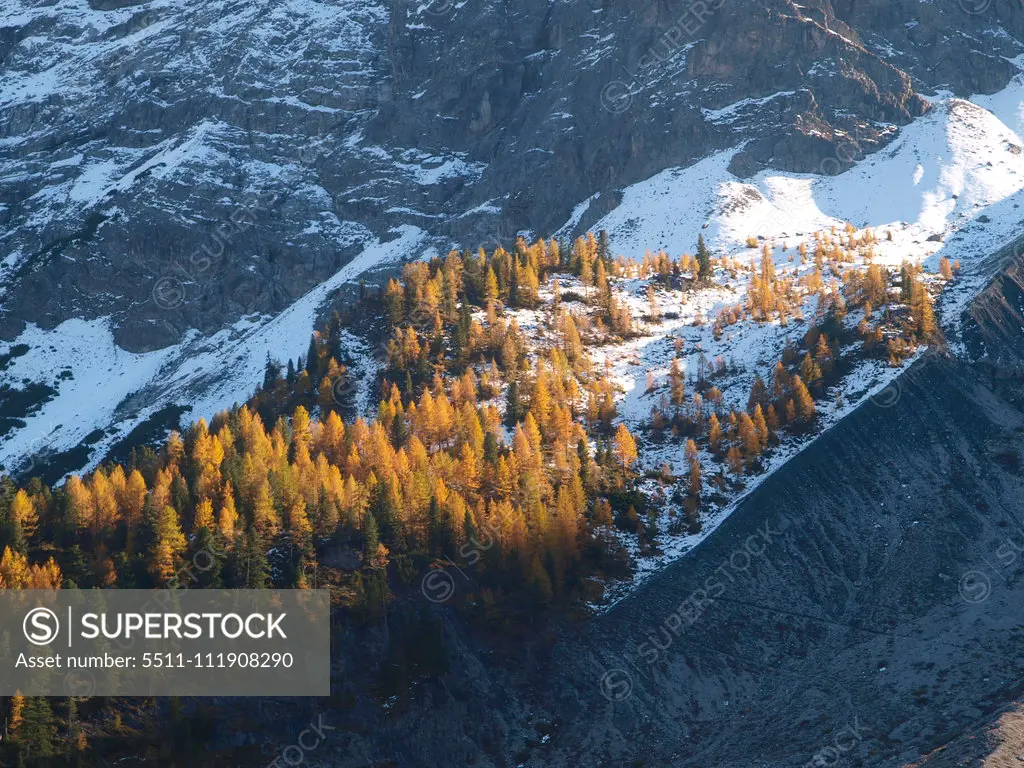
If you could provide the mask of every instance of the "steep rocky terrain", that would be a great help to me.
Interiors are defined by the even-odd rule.
[[[186,329],[214,332],[252,312],[276,314],[397,224],[418,226],[441,248],[526,229],[545,235],[565,223],[576,204],[601,192],[583,227],[614,206],[616,190],[668,167],[687,165],[714,150],[748,142],[731,167],[742,176],[763,167],[817,172],[838,141],[856,141],[858,157],[891,140],[894,131],[928,108],[916,92],[945,88],[959,95],[996,91],[1010,79],[1024,26],[1011,0],[966,9],[956,2],[849,5],[732,1],[723,5],[599,0],[500,2],[411,2],[268,0],[243,4],[192,2],[94,3],[72,0],[37,5],[18,1],[0,11],[0,63],[5,74],[0,99],[4,297],[0,326],[9,339],[30,321],[49,328],[70,317],[113,316],[117,343],[134,352],[177,342]],[[748,99],[726,122],[704,113]]]

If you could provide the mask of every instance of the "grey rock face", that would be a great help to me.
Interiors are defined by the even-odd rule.
[[[576,204],[600,192],[580,226],[585,227],[615,204],[617,189],[672,166],[686,165],[714,150],[749,141],[732,166],[742,176],[765,167],[831,173],[837,144],[855,145],[855,156],[874,150],[928,106],[916,93],[945,87],[961,95],[998,89],[1008,80],[1023,31],[1020,12],[1007,0],[963,8],[967,0],[909,3],[677,2],[435,0],[426,2],[259,0],[253,2],[63,1],[41,6],[18,0],[0,10],[0,168],[0,242],[4,290],[0,336],[11,339],[28,321],[51,327],[69,317],[113,316],[120,345],[146,351],[175,342],[188,327],[212,332],[250,313],[277,313],[399,223],[419,226],[436,246],[469,245],[525,229],[546,235],[563,224]],[[747,99],[726,121],[705,113]]]

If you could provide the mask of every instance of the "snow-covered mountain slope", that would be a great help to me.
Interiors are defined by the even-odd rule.
[[[882,240],[877,249],[887,263],[898,265],[902,259],[916,259],[939,252],[968,263],[1019,233],[1020,218],[1009,212],[1024,199],[1016,197],[1024,186],[1024,141],[1014,129],[982,105],[998,103],[1007,116],[1024,107],[1024,84],[1018,79],[996,96],[971,101],[949,98],[934,101],[933,111],[900,131],[898,137],[883,150],[864,158],[842,145],[837,155],[822,162],[823,175],[764,172],[744,182],[726,172],[735,150],[722,151],[687,168],[670,169],[624,190],[620,206],[599,221],[595,228],[608,230],[619,252],[638,259],[648,250],[664,249],[673,254],[693,250],[697,233],[703,231],[710,245],[732,251],[750,237],[783,239],[847,223],[893,233],[893,241]]]
[[[205,416],[242,398],[260,381],[264,358],[288,359],[304,352],[315,312],[330,290],[371,268],[519,231],[611,229],[617,251],[690,250],[703,227],[717,248],[730,252],[748,235],[791,234],[842,219],[876,227],[891,224],[895,240],[879,244],[891,262],[957,248],[983,252],[1012,233],[1015,212],[1020,83],[975,101],[1011,124],[1008,130],[965,103],[936,99],[931,113],[901,129],[924,105],[894,61],[932,88],[947,82],[956,90],[1004,83],[1018,51],[1013,17],[972,17],[958,39],[940,42],[978,65],[963,73],[927,80],[929,51],[913,28],[897,24],[883,47],[869,13],[867,44],[826,5],[817,15],[789,3],[769,28],[760,14],[706,18],[699,37],[681,47],[665,46],[664,31],[678,20],[652,2],[612,8],[587,2],[447,3],[402,7],[366,0],[258,0],[253,3],[65,0],[42,6],[17,0],[0,8],[0,266],[0,448],[0,465],[13,470],[38,451],[64,452],[89,439],[77,465],[94,464],[121,437],[172,403],[186,409],[183,418]],[[960,14],[953,0],[907,6],[909,16]],[[1005,55],[982,65],[975,52],[979,39]],[[765,166],[808,168],[831,178],[760,170]],[[605,98],[627,71],[625,99]],[[766,68],[785,49],[795,67]],[[871,150],[897,138],[878,154],[845,151],[846,142]],[[512,31],[496,41],[478,32],[490,28]],[[642,66],[657,45],[663,66]],[[947,244],[927,240],[944,231]]]
[[[1024,233],[1024,194],[1024,74],[1018,74],[1002,92],[965,100],[947,96],[934,99],[931,112],[900,131],[887,148],[864,158],[853,143],[840,144],[836,153],[822,161],[819,174],[787,174],[765,171],[748,180],[735,179],[726,170],[738,148],[721,151],[687,168],[669,169],[623,190],[621,204],[594,226],[608,230],[619,252],[635,257],[662,248],[673,254],[693,250],[698,231],[720,251],[733,252],[751,236],[794,242],[809,232],[849,223],[885,234],[875,248],[876,262],[897,267],[904,260],[922,262],[933,270],[942,256],[961,261],[966,279],[962,287],[946,297],[948,321],[957,319],[958,311],[999,265],[985,258]]]
[[[796,244],[817,230],[850,223],[876,231],[876,262],[896,267],[904,260],[923,261],[933,272],[940,254],[962,262],[963,275],[944,302],[959,294],[958,307],[976,290],[984,275],[973,275],[985,256],[1020,232],[1019,203],[1024,176],[1020,137],[991,113],[965,100],[938,100],[932,112],[910,126],[884,151],[856,161],[834,177],[765,172],[746,182],[727,171],[732,150],[716,154],[685,169],[669,170],[625,190],[620,205],[598,224],[609,231],[615,252],[641,258],[647,249],[665,248],[673,257],[693,249],[697,233],[704,232],[715,250],[749,260],[745,239],[753,235],[774,243],[779,269],[788,269]],[[193,332],[181,344],[144,354],[127,354],[116,345],[108,321],[70,321],[48,332],[30,326],[5,352],[25,343],[29,352],[10,360],[1,381],[17,389],[26,381],[50,383],[58,393],[24,419],[25,425],[0,439],[0,462],[14,469],[34,453],[67,451],[96,430],[111,427],[96,442],[87,463],[101,460],[104,450],[163,407],[174,402],[188,408],[184,419],[205,417],[246,397],[261,380],[266,355],[282,360],[304,353],[317,308],[332,289],[383,263],[428,252],[427,239],[419,228],[403,227],[388,240],[370,245],[354,260],[278,317],[250,317],[210,337]],[[648,416],[653,399],[644,396],[646,370],[664,377],[671,335],[685,335],[693,349],[700,343],[708,359],[720,354],[745,368],[731,395],[741,399],[764,362],[774,360],[792,331],[772,326],[732,329],[722,344],[712,339],[711,322],[720,307],[744,302],[742,279],[702,293],[697,303],[673,308],[680,318],[629,349],[615,350],[617,370],[624,389],[622,412],[635,422]],[[1024,105],[1024,85],[1019,78],[991,101],[1004,105],[1003,114],[1014,114],[1011,104]],[[879,367],[866,374],[857,390],[863,397],[883,386],[895,371]],[[698,312],[707,322],[702,329],[691,324]],[[955,320],[956,311],[946,311],[946,320]]]
[[[423,231],[409,225],[394,232],[390,240],[372,244],[344,267],[278,316],[247,318],[209,337],[194,332],[179,344],[149,353],[128,353],[117,345],[108,320],[69,320],[49,332],[32,325],[5,352],[27,345],[28,351],[9,362],[0,382],[7,383],[52,381],[57,394],[24,420],[26,426],[14,429],[0,441],[0,464],[12,470],[25,469],[41,458],[68,451],[93,434],[83,468],[101,461],[109,448],[163,408],[174,404],[185,407],[184,421],[207,417],[235,403],[244,402],[261,382],[267,359],[296,359],[305,351],[320,307],[331,292],[365,272],[392,263],[417,250]],[[360,340],[352,336],[349,349],[362,385],[357,397],[363,411],[370,409],[370,385],[375,363]]]

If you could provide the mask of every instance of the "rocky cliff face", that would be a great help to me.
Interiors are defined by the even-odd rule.
[[[616,190],[665,168],[690,164],[712,150],[747,142],[732,168],[743,176],[763,167],[832,173],[887,142],[898,128],[928,108],[917,92],[945,88],[962,95],[996,90],[1008,81],[1024,30],[1019,9],[1012,0],[852,4],[730,0],[712,2],[580,0],[570,2],[473,0],[420,2],[267,0],[246,3],[154,0],[136,3],[65,0],[40,5],[17,1],[0,10],[0,167],[0,242],[4,290],[0,334],[11,339],[29,321],[49,328],[70,317],[113,317],[117,341],[128,350],[152,350],[177,341],[188,327],[211,333],[251,313],[277,313],[397,225],[417,225],[438,249],[510,236],[524,228],[543,235],[563,226],[578,203],[601,193],[578,226],[586,226],[616,204]]]

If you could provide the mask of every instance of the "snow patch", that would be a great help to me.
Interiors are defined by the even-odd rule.
[[[395,239],[373,242],[347,265],[275,317],[247,318],[207,338],[193,331],[178,345],[141,355],[127,352],[116,346],[108,318],[93,321],[71,320],[48,332],[31,325],[15,341],[0,348],[1,353],[20,343],[31,348],[0,374],[0,383],[22,390],[25,380],[53,384],[59,394],[24,420],[27,425],[0,439],[0,466],[15,467],[43,448],[57,453],[75,447],[94,430],[113,425],[96,445],[86,470],[95,465],[114,444],[161,407],[174,403],[191,406],[183,421],[212,417],[215,413],[247,399],[262,380],[267,356],[280,361],[300,356],[307,350],[317,312],[332,291],[372,268],[412,256],[422,244],[426,233],[410,225],[394,229]],[[363,344],[354,344],[349,352],[358,360],[357,369],[371,373],[376,365]],[[363,375],[359,403],[369,405],[371,376]],[[73,378],[56,381],[55,373],[68,368]],[[148,405],[128,406],[125,401],[134,394],[134,401]]]

